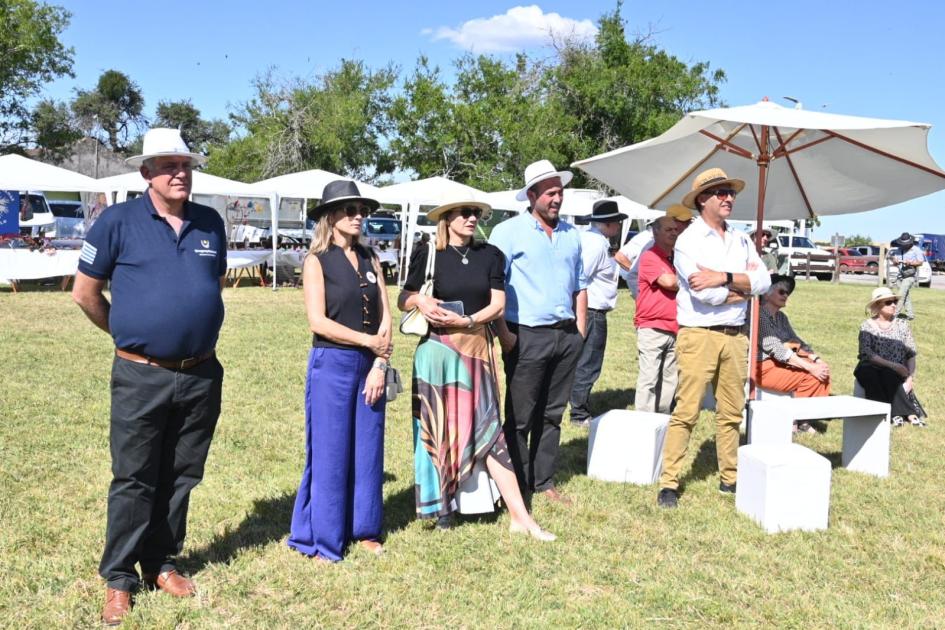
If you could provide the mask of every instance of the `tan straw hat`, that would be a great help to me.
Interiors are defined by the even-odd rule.
[[[666,211],[666,216],[670,217],[678,221],[685,222],[691,221],[694,216],[691,210],[682,204],[671,204]]]
[[[435,222],[439,220],[444,214],[452,210],[467,207],[472,207],[481,209],[482,213],[480,220],[487,220],[491,215],[492,209],[489,204],[481,201],[468,200],[444,204],[436,207],[427,213],[427,217],[430,221]]]
[[[706,190],[712,188],[727,184],[731,186],[736,192],[741,192],[745,186],[744,180],[729,178],[725,172],[719,168],[712,168],[698,174],[694,180],[692,186],[692,190],[682,199],[682,204],[691,209],[696,209],[695,201],[697,196]]]
[[[888,287],[878,287],[872,291],[871,298],[866,306],[866,310],[871,310],[876,303],[888,299],[895,299],[897,302],[900,298],[892,292]]]

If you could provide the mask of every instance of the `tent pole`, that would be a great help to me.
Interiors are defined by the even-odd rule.
[[[770,128],[764,124],[761,128],[760,152],[757,159],[759,180],[758,181],[758,196],[755,232],[755,244],[757,252],[761,253],[762,230],[764,215],[764,207],[766,192],[767,171],[770,160],[770,156],[768,148]],[[759,298],[755,296],[750,299],[750,310],[751,316],[749,342],[749,398],[753,400],[757,394],[757,384],[760,379],[760,364],[757,360],[758,330],[760,314],[759,309],[761,307]]]
[[[278,230],[278,207],[280,202],[280,198],[277,194],[270,195],[271,217],[271,230],[273,258],[272,273],[273,271],[272,292],[276,292],[278,283],[277,264]]]

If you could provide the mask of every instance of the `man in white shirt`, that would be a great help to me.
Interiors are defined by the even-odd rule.
[[[647,251],[653,247],[654,241],[652,230],[655,221],[649,224],[647,229],[635,236],[615,254],[614,259],[620,267],[620,273],[627,285],[633,298],[636,299],[638,295],[639,269],[639,259],[643,252]],[[693,220],[693,214],[690,209],[680,204],[672,204],[667,210],[665,215],[674,218],[677,234],[681,234]]]
[[[680,327],[677,339],[677,358],[679,373],[676,406],[669,423],[663,450],[663,464],[657,501],[660,507],[675,508],[678,501],[681,471],[692,429],[697,421],[706,387],[712,383],[716,399],[716,446],[720,476],[719,491],[728,495],[735,492],[739,427],[745,402],[744,387],[747,377],[748,339],[743,331],[748,296],[765,293],[771,284],[768,272],[746,234],[733,228],[725,222],[732,212],[736,195],[745,188],[745,181],[730,178],[718,167],[699,173],[683,202],[685,206],[699,210],[701,216],[677,239],[674,252],[674,265],[678,274],[677,319]]]
[[[614,308],[617,296],[618,268],[610,254],[610,239],[620,233],[621,223],[628,216],[619,212],[616,201],[602,200],[595,203],[590,216],[576,219],[576,223],[591,223],[591,228],[580,233],[583,267],[587,282],[587,317],[586,334],[576,370],[570,398],[572,426],[588,427],[591,415],[588,405],[591,389],[600,375],[606,345],[607,331],[607,313]]]

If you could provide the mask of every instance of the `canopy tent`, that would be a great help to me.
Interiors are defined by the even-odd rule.
[[[409,262],[413,246],[413,232],[417,225],[422,207],[432,207],[456,201],[484,199],[485,193],[473,187],[462,184],[440,176],[428,178],[400,183],[377,189],[376,199],[382,203],[401,206],[401,224],[402,228],[401,249],[402,259]],[[401,273],[400,281],[404,280],[408,264],[400,265]]]
[[[320,201],[325,186],[329,183],[336,180],[348,180],[352,179],[333,173],[318,169],[304,171],[273,177],[248,185],[252,188],[264,192],[274,192],[281,198],[315,199]],[[376,198],[380,189],[369,184],[354,180],[362,194],[367,197]]]
[[[15,154],[0,155],[0,190],[26,191],[30,190],[72,192],[99,192],[99,186],[95,179],[66,169],[47,164]]]

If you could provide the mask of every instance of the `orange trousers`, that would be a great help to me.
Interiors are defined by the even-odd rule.
[[[770,358],[761,362],[761,375],[758,385],[763,389],[781,392],[793,392],[795,397],[802,398],[828,396],[830,392],[830,382],[821,382],[805,370],[791,366],[778,363]]]

